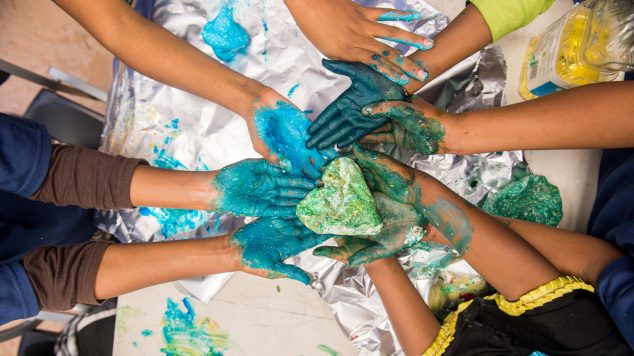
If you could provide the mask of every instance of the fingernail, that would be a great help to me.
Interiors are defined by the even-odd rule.
[[[434,46],[434,41],[426,38],[422,41],[422,45],[428,48],[430,48]]]
[[[372,114],[374,109],[374,105],[372,103],[371,105],[367,105],[362,108],[362,112],[364,115],[368,115]]]
[[[417,75],[420,79],[425,80],[427,79],[429,74],[424,70],[420,69],[422,70],[417,71]]]

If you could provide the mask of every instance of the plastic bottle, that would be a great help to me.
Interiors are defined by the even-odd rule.
[[[634,69],[634,0],[590,0],[574,6],[571,10],[550,26],[542,33],[531,40],[522,67],[519,90],[522,97],[527,100],[577,86],[614,80],[620,72]]]

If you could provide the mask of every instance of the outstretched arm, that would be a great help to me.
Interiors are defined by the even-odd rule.
[[[426,154],[441,153],[467,154],[522,149],[624,148],[634,146],[634,119],[634,105],[630,104],[634,93],[634,82],[612,82],[586,85],[525,102],[491,109],[454,114],[447,113],[419,99],[412,103],[394,102],[381,103],[366,107],[367,115],[372,118],[393,120],[389,129],[366,136],[365,140],[369,142],[391,142]]]
[[[406,166],[386,156],[355,146],[354,156],[367,175],[366,179],[371,188],[382,191],[397,201],[414,205],[459,253],[495,288],[508,300],[515,300],[527,292],[562,275],[547,259],[511,229],[467,202],[437,180],[421,172]]]
[[[581,277],[586,282],[596,286],[599,275],[608,265],[624,255],[622,251],[605,240],[596,237],[564,230],[531,222],[500,217],[495,217],[524,239],[553,265],[564,274]]]
[[[217,103],[246,118],[255,99],[267,88],[258,82],[231,70],[166,30],[135,12],[125,1],[115,0],[55,0],[55,3],[76,20],[104,46],[124,62],[142,74],[164,83]]]
[[[439,332],[440,326],[434,315],[412,284],[407,275],[397,260],[393,258],[388,258],[375,261],[364,266],[379,294],[398,339],[406,355],[421,355],[433,343]]]

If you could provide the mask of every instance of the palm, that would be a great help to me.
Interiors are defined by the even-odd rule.
[[[320,170],[328,161],[336,156],[336,152],[332,149],[321,152],[316,149],[309,149],[304,144],[308,138],[307,131],[310,121],[305,114],[274,91],[267,91],[256,105],[252,114],[252,119],[248,121],[254,148],[269,161],[278,164],[283,168],[295,175],[304,175],[317,180],[321,175]]]
[[[283,263],[284,260],[321,243],[330,237],[329,235],[318,235],[308,229],[298,220],[289,220],[266,218],[262,218],[245,226],[234,234],[230,241],[234,244],[241,253],[243,265],[250,269],[254,269],[256,274],[263,274],[268,278],[288,277],[306,284],[310,283],[310,278],[303,270],[296,266]]]
[[[263,160],[256,160],[252,159],[242,161],[236,164],[223,168],[214,181],[213,184],[219,193],[215,206],[209,207],[215,210],[223,212],[228,212],[238,215],[265,217],[295,216],[295,207],[315,186],[314,181],[304,177],[297,177],[284,172],[281,168],[274,166]]]
[[[311,138],[307,143],[307,147],[315,147],[322,149],[336,144],[340,147],[345,147],[358,140],[383,124],[388,120],[383,118],[377,119],[364,116],[361,109],[368,104],[385,101],[396,101],[405,100],[407,96],[402,87],[394,83],[364,64],[324,60],[323,65],[328,69],[338,74],[348,76],[352,81],[352,85],[324,110],[308,129]]]

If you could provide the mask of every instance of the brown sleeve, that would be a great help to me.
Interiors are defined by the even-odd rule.
[[[97,271],[107,247],[113,243],[104,241],[92,241],[81,244],[64,247],[42,247],[28,253],[23,260],[24,267],[31,281],[41,307],[50,310],[70,310],[78,303],[91,304],[100,304],[95,295],[95,286]]]
[[[144,160],[127,158],[120,156],[115,156],[77,146],[67,145],[53,145],[50,164],[47,175],[40,189],[30,199],[60,205],[75,205],[85,208],[110,209],[132,208],[130,189],[132,176],[137,165],[148,163]]]

